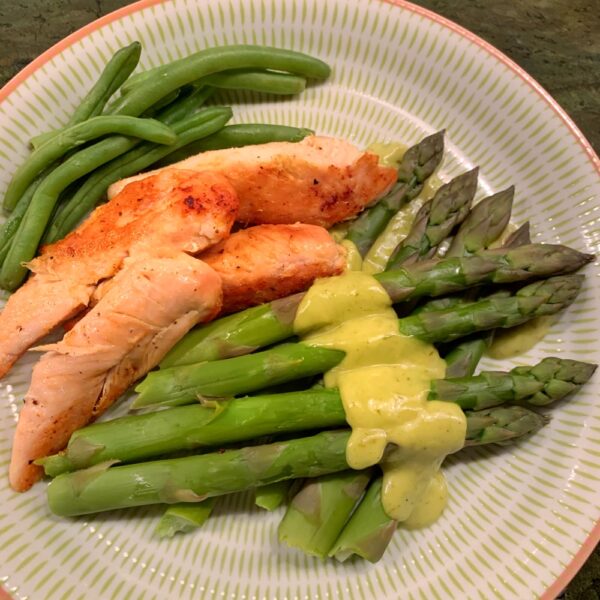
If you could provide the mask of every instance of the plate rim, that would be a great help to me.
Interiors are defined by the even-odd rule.
[[[541,84],[524,69],[496,47],[471,31],[449,19],[431,10],[404,0],[374,0],[374,1],[392,5],[417,14],[453,31],[476,45],[502,63],[522,79],[554,112],[564,123],[571,134],[584,151],[596,171],[600,176],[600,158],[588,140],[568,114]],[[4,84],[0,89],[0,104],[5,99],[40,68],[61,52],[102,27],[121,18],[140,11],[173,0],[138,0],[96,19],[63,38],[39,55]],[[562,572],[540,597],[540,600],[554,600],[562,592],[584,564],[600,541],[600,517],[578,550]],[[11,596],[0,585],[0,600],[11,600]]]

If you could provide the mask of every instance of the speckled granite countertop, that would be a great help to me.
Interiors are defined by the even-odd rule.
[[[417,4],[435,11],[474,32],[498,48],[521,66],[546,88],[573,119],[598,153],[600,153],[600,0],[450,0],[413,0]],[[0,86],[43,51],[70,33],[93,20],[130,3],[126,0],[0,0]],[[600,558],[598,548],[586,566],[570,586],[565,596],[569,600],[600,600]]]

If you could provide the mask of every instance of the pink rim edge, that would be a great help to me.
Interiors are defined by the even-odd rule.
[[[517,64],[489,43],[456,23],[429,10],[404,0],[380,0],[423,16],[457,33],[477,45],[500,61],[513,71],[535,90],[540,97],[550,106],[566,125],[571,133],[589,157],[600,175],[600,159],[587,139],[564,110],[544,88],[531,76]],[[5,84],[0,90],[0,103],[31,75],[63,50],[101,27],[118,19],[151,6],[165,2],[167,0],[140,0],[108,14],[77,30],[54,45],[40,55]],[[585,541],[562,573],[540,598],[540,600],[554,600],[564,589],[589,557],[600,540],[600,520],[598,520]],[[0,588],[0,600],[11,598]]]

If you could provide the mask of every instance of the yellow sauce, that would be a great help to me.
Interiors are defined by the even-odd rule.
[[[364,257],[362,269],[365,273],[375,274],[383,271],[396,247],[408,234],[412,226],[416,215],[423,203],[420,199],[415,199],[398,211],[390,221],[384,230],[376,240]]]
[[[538,317],[518,326],[508,329],[495,331],[492,343],[487,350],[488,356],[497,359],[504,359],[520,355],[534,347],[540,341],[545,337],[549,329],[556,319],[555,315]]]
[[[407,145],[397,142],[374,142],[367,147],[367,151],[378,155],[380,164],[385,166],[398,168],[408,147]]]
[[[436,521],[442,513],[447,503],[448,497],[448,488],[444,477],[439,471],[431,480],[423,498],[410,515],[402,524],[405,529],[417,529],[425,527]]]
[[[440,515],[446,500],[439,468],[446,455],[462,447],[466,431],[466,419],[456,404],[426,400],[431,379],[445,377],[445,364],[433,346],[417,339],[399,335],[396,315],[386,292],[372,276],[359,271],[347,271],[344,275],[317,281],[310,289],[301,303],[294,325],[305,343],[344,350],[346,355],[342,362],[325,375],[325,387],[338,387],[352,432],[346,451],[348,464],[355,469],[361,469],[380,462],[384,473],[382,500],[386,514],[399,521],[406,521],[414,513],[410,527],[418,527],[431,522]]]
[[[429,201],[443,182],[434,173],[426,182],[420,194],[397,212],[377,239],[367,253],[363,261],[363,271],[373,274],[382,272],[397,245],[408,235],[416,215],[424,202]]]
[[[362,267],[363,260],[355,244],[349,240],[345,239],[340,242],[342,246],[346,249],[346,270],[356,271],[360,271]]]

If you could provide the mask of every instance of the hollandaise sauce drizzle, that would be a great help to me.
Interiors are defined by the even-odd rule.
[[[392,518],[412,527],[422,527],[432,522],[441,514],[446,502],[446,485],[439,469],[444,457],[462,447],[466,431],[466,419],[456,404],[426,400],[431,378],[444,378],[445,364],[433,346],[417,339],[399,335],[396,315],[386,292],[372,276],[363,272],[350,270],[341,276],[319,280],[311,287],[300,305],[294,325],[297,332],[307,344],[344,350],[347,354],[340,364],[325,374],[325,386],[339,388],[346,414],[352,432],[346,451],[347,461],[352,468],[361,469],[380,462],[384,473],[382,496],[384,510]]]

